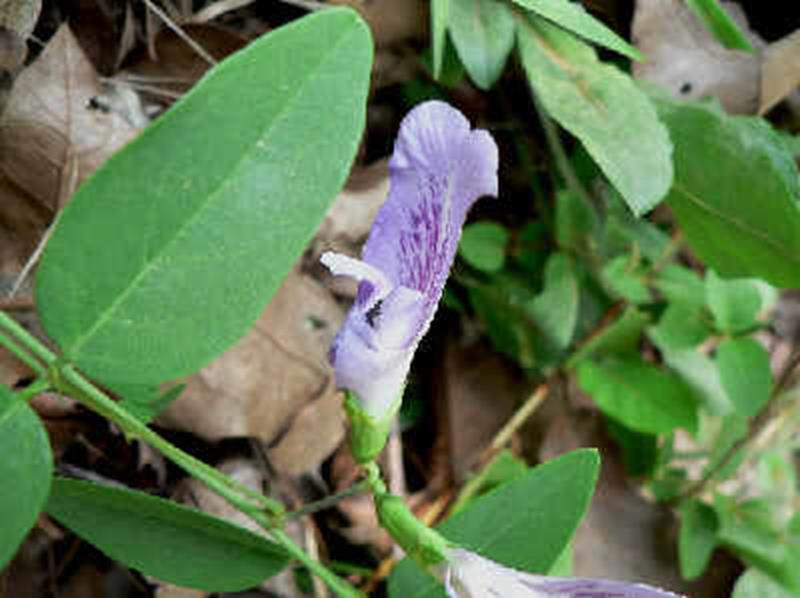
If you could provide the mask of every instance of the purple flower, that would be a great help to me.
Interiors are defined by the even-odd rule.
[[[446,590],[450,598],[679,598],[678,595],[642,584],[592,579],[581,579],[543,576],[518,571],[498,564],[469,551],[461,549],[451,549],[448,554],[448,562],[444,573]]]
[[[390,163],[390,192],[374,223],[360,260],[329,252],[322,256],[322,261],[334,274],[349,276],[360,282],[356,300],[332,345],[330,355],[338,387],[350,390],[368,415],[378,418],[387,413],[399,398],[417,345],[429,328],[455,255],[466,215],[472,204],[483,195],[497,196],[498,149],[487,131],[471,129],[467,120],[459,111],[440,101],[429,101],[416,107],[403,120]]]

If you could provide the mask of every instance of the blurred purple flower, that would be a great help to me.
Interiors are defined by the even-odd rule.
[[[583,579],[543,576],[518,571],[498,564],[469,551],[461,549],[451,549],[448,555],[448,562],[444,573],[446,590],[450,598],[680,598],[678,595],[642,584],[593,579]]]
[[[471,129],[467,120],[459,111],[441,101],[429,101],[414,108],[403,120],[390,163],[390,192],[374,223],[360,260],[329,252],[322,256],[322,261],[334,274],[349,276],[359,281],[358,296],[331,348],[330,357],[334,367],[337,386],[352,391],[364,410],[373,417],[383,416],[399,398],[417,345],[429,328],[455,255],[466,215],[473,203],[483,195],[497,196],[498,149],[487,131]]]

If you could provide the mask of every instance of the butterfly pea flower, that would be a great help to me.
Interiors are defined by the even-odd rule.
[[[415,350],[429,327],[437,307],[454,258],[467,212],[478,198],[486,195],[497,196],[498,149],[490,134],[483,130],[472,130],[468,121],[458,110],[441,101],[430,101],[418,105],[403,120],[389,165],[390,191],[374,222],[360,260],[333,252],[324,253],[320,261],[334,274],[353,278],[359,283],[355,301],[329,351],[337,386],[348,391],[346,406],[351,420],[351,446],[361,462],[369,460],[382,448],[391,420],[399,406],[403,388]]]
[[[519,571],[501,565],[467,550],[458,548],[448,550],[444,574],[445,587],[450,598],[680,598],[679,595],[642,584],[607,580],[555,577],[539,575]]]

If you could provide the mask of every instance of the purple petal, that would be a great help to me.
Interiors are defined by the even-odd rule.
[[[432,101],[420,105],[410,112],[403,121],[390,164],[390,192],[375,221],[363,251],[363,261],[327,252],[321,260],[335,274],[351,276],[360,282],[356,300],[330,351],[338,387],[352,390],[365,410],[378,418],[399,398],[417,345],[430,325],[456,252],[467,211],[480,195],[497,195],[498,151],[490,135],[484,131],[472,131],[466,118],[455,109],[442,102]]]
[[[647,598],[681,598],[676,594],[641,584],[604,580],[552,577],[532,574],[519,571],[506,567],[464,549],[452,549],[448,556],[449,564],[445,574],[445,587],[450,598]]]
[[[364,261],[379,268],[396,284],[420,291],[425,296],[430,315],[419,334],[424,334],[439,300],[456,252],[466,214],[475,201],[483,195],[497,196],[498,151],[493,139],[486,131],[472,129],[462,113],[443,102],[431,101],[420,105],[408,114],[402,123],[389,166],[391,178],[389,195],[377,216],[363,252]]]

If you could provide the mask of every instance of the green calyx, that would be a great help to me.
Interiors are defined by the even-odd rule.
[[[381,452],[385,445],[394,419],[401,406],[402,394],[381,417],[377,418],[366,412],[361,406],[355,396],[351,392],[347,391],[344,405],[350,424],[349,442],[351,451],[357,462],[361,464],[371,462]]]
[[[375,496],[376,507],[380,523],[409,556],[424,568],[439,564],[447,560],[447,551],[451,546],[449,542],[437,532],[420,521],[415,516],[409,509],[402,498],[387,493]]]

